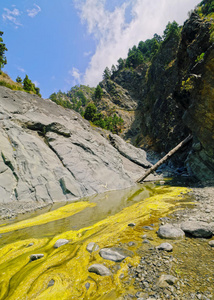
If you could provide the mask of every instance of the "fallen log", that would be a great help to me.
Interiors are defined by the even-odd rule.
[[[166,161],[176,152],[191,140],[192,140],[193,137],[194,136],[190,135],[181,142],[174,148],[171,150],[160,160],[148,170],[145,172],[146,173],[135,182],[139,183],[142,182],[147,176],[153,172],[161,165]]]

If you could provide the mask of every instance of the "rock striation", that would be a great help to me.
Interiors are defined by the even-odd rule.
[[[142,165],[146,166],[150,165],[146,158],[145,152],[141,150],[142,157],[141,166],[131,161],[128,157],[139,157],[139,150],[132,146],[132,156],[128,144],[120,142],[123,146],[122,154],[103,136],[78,114],[71,110],[65,109],[57,105],[48,99],[44,100],[34,95],[18,91],[12,91],[4,87],[0,87],[0,194],[1,212],[5,207],[9,209],[6,214],[11,214],[15,211],[31,210],[54,202],[75,200],[82,197],[104,192],[110,190],[123,189],[134,185],[138,176],[144,172]]]

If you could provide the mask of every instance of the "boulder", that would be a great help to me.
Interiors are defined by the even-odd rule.
[[[102,249],[101,249],[99,253],[102,258],[113,261],[117,262],[121,262],[123,260],[128,256],[123,254],[118,250],[116,250],[112,248],[104,248]]]
[[[214,247],[214,240],[210,241],[209,240],[209,245],[212,247]]]
[[[173,250],[173,246],[169,243],[163,243],[156,247],[157,250],[163,250],[169,252],[171,252]]]
[[[60,239],[56,241],[54,245],[54,248],[58,248],[70,242],[68,241],[70,240],[64,239]]]
[[[32,254],[30,257],[30,261],[34,261],[40,259],[44,257],[44,254]]]
[[[96,275],[105,276],[110,276],[112,274],[110,270],[108,268],[101,264],[95,264],[91,265],[88,269],[89,273],[90,272],[98,274]]]
[[[210,227],[208,223],[201,222],[195,221],[186,221],[181,224],[181,228],[185,233],[190,235],[191,236],[198,238],[208,238],[212,236],[213,234]]]
[[[160,227],[157,232],[157,233],[160,238],[171,239],[180,239],[184,237],[185,235],[184,231],[181,229],[170,224],[166,224],[162,226],[160,226]]]
[[[98,250],[99,248],[99,247],[96,243],[92,242],[91,242],[87,245],[86,250],[91,253]]]

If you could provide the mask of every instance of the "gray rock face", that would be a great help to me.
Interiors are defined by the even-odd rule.
[[[64,239],[59,239],[59,241],[58,239],[54,245],[54,248],[58,248],[70,242],[68,241],[70,240]]]
[[[105,276],[110,276],[112,274],[110,270],[108,268],[101,264],[95,264],[91,265],[88,269],[89,273],[90,272],[98,274],[96,275]]]
[[[161,250],[168,251],[166,252],[171,252],[173,250],[173,246],[169,243],[162,243],[162,244],[156,247],[156,249]]]
[[[114,249],[110,248],[105,248],[101,249],[99,253],[102,258],[113,261],[118,262],[120,262],[126,258],[126,255],[125,255]]]
[[[40,259],[44,257],[44,254],[32,254],[30,257],[30,261],[34,261]]]
[[[172,226],[174,225],[168,224],[164,224],[166,225],[160,226],[160,227],[157,232],[157,233],[160,238],[173,239],[180,239],[184,237],[184,231],[179,228]]]
[[[86,248],[88,252],[92,253],[93,252],[98,250],[99,248],[99,247],[96,243],[92,242],[88,244]]]
[[[117,135],[113,134],[110,134],[109,137],[110,140],[112,145],[124,156],[135,163],[139,165],[145,167],[143,168],[148,168],[152,166],[150,162],[148,161],[146,157],[147,155],[145,151],[139,148],[134,147],[133,145],[129,144],[122,139]]]
[[[211,237],[213,233],[212,232],[211,228],[210,228],[209,224],[201,222],[193,221],[186,221],[188,222],[183,222],[181,225],[182,230],[186,233],[194,237],[199,238],[207,238]]]
[[[125,157],[104,137],[76,112],[64,108],[47,99],[45,100],[25,92],[13,91],[4,87],[0,87],[0,196],[0,202],[2,206],[11,203],[11,210],[19,209],[29,203],[28,209],[41,207],[53,202],[75,200],[82,197],[113,190],[123,189],[134,185],[137,178],[144,172],[144,168],[133,162],[135,158],[130,161],[127,157],[135,157],[138,150],[124,142],[122,153],[130,153]],[[144,152],[143,157],[144,165],[150,164],[146,161]]]

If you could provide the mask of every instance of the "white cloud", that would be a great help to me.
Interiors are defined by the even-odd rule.
[[[78,69],[74,67],[72,69],[68,71],[68,76],[65,80],[65,81],[69,86],[73,86],[79,84],[80,84],[80,83],[82,80],[82,75]]]
[[[26,73],[25,69],[21,67],[18,66],[17,68],[20,72],[25,73]]]
[[[128,49],[139,43],[139,41],[148,39],[153,37],[154,33],[162,34],[168,22],[175,20],[181,25],[187,17],[187,13],[198,4],[199,0],[175,0],[171,1],[167,0],[125,0],[122,5],[117,7],[111,12],[105,9],[106,0],[75,0],[76,6],[78,8],[82,22],[86,24],[88,32],[96,41],[96,50],[90,61],[89,65],[84,76],[84,83],[95,87],[102,78],[102,73],[106,66],[111,67],[112,64],[117,64],[117,60],[121,57],[123,58],[127,57]],[[126,19],[126,10],[131,8],[131,19],[127,24]]]
[[[34,4],[35,7],[32,9],[27,9],[27,13],[29,17],[34,18],[40,11],[41,13],[41,9],[38,5]]]
[[[84,52],[83,56],[84,55],[86,57],[90,56],[92,53],[91,51],[87,52]]]
[[[21,13],[18,9],[13,6],[14,8],[11,10],[7,8],[4,8],[4,12],[5,11],[2,15],[3,21],[13,23],[11,24],[15,25],[15,28],[19,28],[18,27],[23,25],[19,22],[17,16],[18,18],[21,14]]]
[[[80,71],[78,69],[73,67],[73,69],[69,71],[69,74],[72,75],[75,80],[80,81],[81,75]]]

